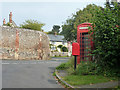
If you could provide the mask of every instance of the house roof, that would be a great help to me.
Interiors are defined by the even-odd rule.
[[[65,39],[64,41],[64,36],[62,35],[60,35],[48,34],[48,38],[49,36],[50,41],[54,41],[58,42],[59,40],[59,42],[66,41]]]
[[[16,23],[12,20],[12,23],[14,27],[17,27]]]

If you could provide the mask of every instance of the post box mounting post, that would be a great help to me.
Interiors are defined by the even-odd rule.
[[[76,67],[77,57],[78,56],[74,55],[75,56],[74,65],[74,70],[76,70]]]

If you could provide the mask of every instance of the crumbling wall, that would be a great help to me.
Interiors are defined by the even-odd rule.
[[[38,31],[31,30],[19,28],[14,28],[6,26],[1,26],[3,27],[0,27],[1,38],[0,39],[0,54],[1,52],[0,57],[2,59],[7,59],[24,60],[48,60],[50,56],[49,40],[47,35],[45,33]]]

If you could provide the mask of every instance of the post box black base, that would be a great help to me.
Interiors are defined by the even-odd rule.
[[[74,70],[76,70],[76,68],[77,56],[75,54],[74,66]]]

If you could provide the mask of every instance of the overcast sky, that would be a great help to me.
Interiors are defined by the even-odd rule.
[[[24,22],[25,20],[32,19],[40,21],[41,23],[45,23],[45,26],[43,28],[44,31],[49,31],[51,30],[53,25],[59,25],[61,26],[63,22],[65,22],[68,17],[72,16],[72,12],[73,14],[77,11],[84,8],[85,6],[86,8],[86,5],[90,4],[94,4],[104,7],[104,4],[106,0],[85,0],[85,2],[82,1],[84,0],[44,0],[44,3],[43,0],[9,0],[9,3],[8,0],[2,0],[4,1],[0,1],[0,6],[1,10],[0,11],[1,11],[0,18],[0,25],[2,25],[4,17],[5,18],[7,23],[9,20],[9,13],[12,12],[13,14],[13,19],[14,21],[18,26]]]

